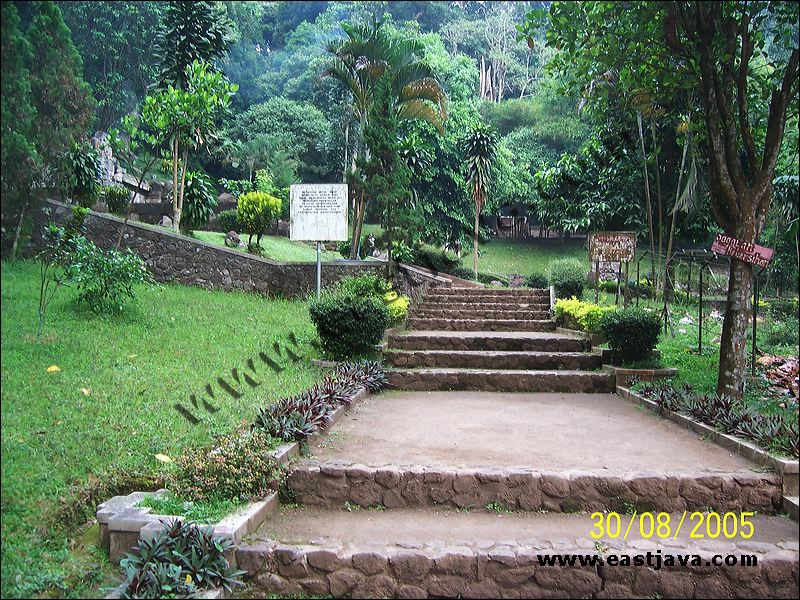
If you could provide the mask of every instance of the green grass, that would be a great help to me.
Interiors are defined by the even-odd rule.
[[[93,552],[75,554],[69,547],[80,531],[59,527],[51,521],[63,498],[69,500],[71,486],[84,484],[90,476],[104,473],[159,474],[170,468],[153,457],[159,452],[175,458],[187,447],[211,442],[212,434],[226,432],[254,416],[257,406],[311,386],[322,373],[307,360],[318,353],[311,343],[316,336],[304,301],[275,300],[241,292],[227,293],[169,285],[138,288],[138,304],[115,316],[95,317],[76,306],[72,289],[60,289],[48,312],[43,344],[35,341],[38,300],[38,266],[32,262],[2,263],[2,318],[0,330],[2,345],[2,597],[27,596],[48,588],[57,588],[59,593],[80,597],[98,582]],[[242,387],[240,399],[226,395],[215,383],[217,414],[194,410],[203,421],[194,427],[173,408],[176,403],[189,405],[189,393],[204,397],[204,386],[221,376],[234,385],[230,369],[245,371],[247,358],[254,358],[259,388]],[[291,331],[296,335],[301,362],[293,364],[276,356],[272,344],[283,344]],[[288,367],[277,375],[271,371],[258,358],[263,351]],[[61,368],[56,372],[46,371],[52,364]]]
[[[295,242],[286,237],[274,236],[262,236],[260,244],[262,257],[282,262],[316,262],[316,247],[311,243]],[[208,231],[194,231],[193,236],[199,240],[217,245],[224,246],[225,233]],[[338,252],[324,251],[321,255],[321,261],[330,261],[343,258]],[[241,239],[246,242],[248,237],[242,234]],[[246,248],[240,250],[246,253]]]
[[[183,517],[189,521],[201,524],[215,524],[245,504],[243,501],[223,500],[214,499],[203,502],[192,502],[173,495],[169,494],[161,497],[147,497],[136,506],[150,507],[155,514]]]
[[[558,240],[548,240],[533,238],[526,239],[493,239],[479,247],[479,253],[478,268],[480,272],[500,275],[506,277],[515,273],[528,276],[534,273],[546,273],[550,262],[563,258],[576,258],[586,262],[588,272],[588,252],[583,246],[585,240],[565,240],[563,248]],[[464,267],[472,268],[471,248],[466,248],[462,260]]]

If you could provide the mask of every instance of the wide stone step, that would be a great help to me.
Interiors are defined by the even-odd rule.
[[[422,318],[467,319],[488,319],[511,320],[546,320],[551,318],[550,310],[515,309],[503,310],[467,308],[469,309],[455,309],[447,307],[428,308],[424,305],[410,313],[410,317]]]
[[[390,386],[396,389],[419,391],[471,390],[509,392],[565,392],[578,393],[613,392],[615,388],[615,377],[608,373],[600,371],[554,370],[509,370],[487,369],[431,368],[423,369],[395,369],[387,372],[387,379]]]
[[[452,310],[461,311],[468,310],[491,311],[523,311],[550,312],[550,306],[549,302],[506,302],[488,301],[486,302],[478,300],[466,302],[456,301],[440,298],[440,300],[434,301],[427,299],[418,305],[418,310]]]
[[[634,506],[639,511],[673,511],[713,509],[718,512],[745,511],[774,514],[781,510],[782,495],[780,478],[777,474],[748,471],[726,472],[615,472],[607,470],[583,471],[552,471],[521,468],[467,468],[417,465],[395,466],[370,466],[340,461],[320,462],[305,460],[294,464],[286,482],[297,502],[308,506],[341,507],[347,503],[354,506],[392,509],[446,506],[464,509],[480,509],[492,504],[499,504],[506,509],[526,511],[572,512],[605,510],[624,512]]]
[[[710,547],[702,540],[689,540],[688,531],[662,544],[643,538],[637,519],[627,540],[606,538],[597,543],[589,537],[590,521],[587,515],[543,514],[497,514],[487,511],[463,513],[437,510],[356,511],[324,510],[305,507],[280,510],[248,543],[240,545],[235,554],[238,568],[244,570],[256,595],[287,597],[420,598],[433,597],[451,598],[738,597],[796,597],[798,560],[796,527],[779,517],[755,516],[753,540],[723,540]],[[644,555],[650,550],[653,563],[623,568],[601,564],[612,555]],[[754,556],[758,566],[712,567],[715,555]],[[579,555],[574,566],[544,566],[545,557]],[[672,556],[677,565],[655,569],[656,549]],[[699,566],[680,566],[675,556],[698,555]],[[673,514],[670,521],[677,522],[681,515]]]
[[[443,294],[438,290],[424,297],[424,303],[500,303],[513,306],[521,304],[546,304],[549,306],[550,300],[549,296],[537,295],[520,296],[503,294],[489,293],[483,293],[474,295],[450,294]]]
[[[424,318],[413,316],[406,319],[406,326],[411,329],[422,330],[465,331],[528,331],[539,332],[555,330],[555,321],[551,319],[541,320],[489,319],[458,319]]]
[[[462,350],[523,351],[580,352],[590,350],[590,340],[547,332],[464,332],[442,331],[414,331],[400,334],[393,334],[388,337],[388,348],[402,350],[445,350],[458,351]]]
[[[438,367],[485,369],[582,370],[591,370],[600,368],[602,363],[600,355],[581,352],[521,352],[475,351],[419,350],[417,351],[387,351],[384,355],[391,366],[405,368]]]
[[[449,288],[436,288],[434,293],[438,294],[456,296],[469,296],[473,297],[480,296],[491,295],[511,297],[546,297],[549,301],[550,293],[549,289],[541,288],[515,288],[511,289],[507,288],[483,288],[451,287]]]

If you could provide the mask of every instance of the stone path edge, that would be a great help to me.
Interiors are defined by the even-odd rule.
[[[96,517],[100,527],[100,543],[109,553],[110,562],[117,564],[126,551],[135,545],[139,539],[146,539],[155,535],[162,527],[161,521],[165,519],[178,519],[182,517],[173,515],[153,514],[150,508],[136,506],[145,497],[163,494],[167,490],[159,490],[155,492],[133,492],[125,496],[116,496],[98,506]],[[278,492],[273,492],[264,499],[248,503],[238,511],[227,516],[213,527],[213,535],[226,538],[237,544],[246,536],[256,531],[279,505]],[[369,396],[369,390],[364,387],[351,397],[349,405],[341,405],[333,412],[327,425],[311,434],[309,440],[325,433],[339,421],[350,407],[362,401]],[[292,458],[300,455],[300,442],[291,442],[280,446],[271,453],[272,458],[280,465],[286,465]]]
[[[679,413],[665,410],[655,402],[627,388],[618,386],[617,394],[640,405],[650,409],[660,416],[692,430],[696,433],[706,437],[711,441],[724,448],[735,452],[761,466],[771,468],[781,476],[784,496],[797,496],[800,474],[800,461],[773,456],[756,445],[731,435],[723,433],[706,424],[699,422]]]

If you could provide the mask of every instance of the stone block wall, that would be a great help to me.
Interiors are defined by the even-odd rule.
[[[312,263],[281,263],[197,240],[165,230],[129,221],[123,234],[122,247],[129,247],[142,257],[156,280],[162,282],[174,282],[211,289],[241,290],[285,297],[302,297],[314,292],[316,285],[316,265]],[[86,237],[102,248],[114,248],[123,220],[112,215],[90,212],[86,219]],[[387,265],[381,261],[361,262],[339,261],[333,263],[322,263],[322,287],[326,288],[345,277],[370,273],[382,273]],[[35,246],[41,244],[41,233],[48,222],[65,223],[71,215],[71,207],[48,199],[34,217],[34,231],[31,243]]]

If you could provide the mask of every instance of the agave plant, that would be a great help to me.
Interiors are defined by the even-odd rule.
[[[497,139],[493,131],[485,125],[480,124],[475,126],[463,143],[466,171],[466,177],[475,205],[475,219],[473,237],[473,271],[476,281],[478,276],[478,247],[479,217],[487,198],[492,166],[494,162]]]

